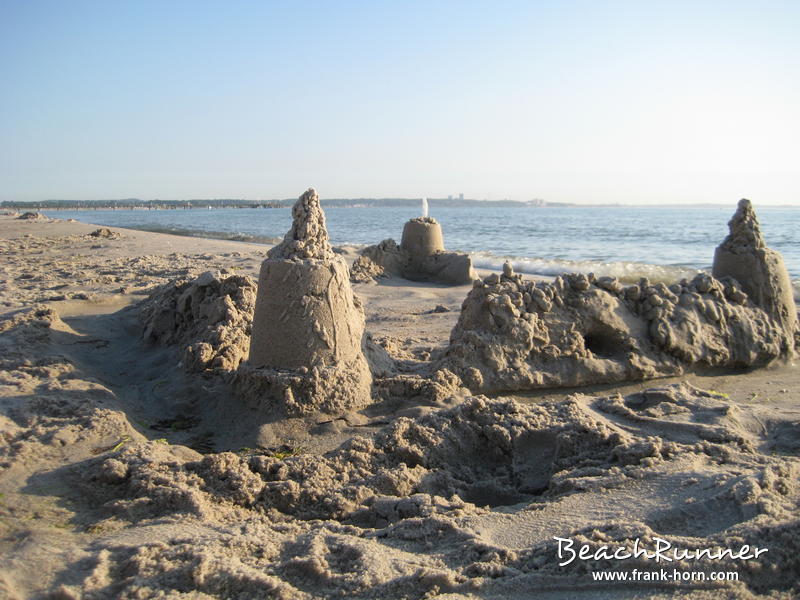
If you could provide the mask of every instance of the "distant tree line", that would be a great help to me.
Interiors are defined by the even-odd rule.
[[[228,199],[145,200],[131,198],[111,200],[62,200],[56,199],[28,202],[0,201],[0,207],[13,210],[50,209],[76,210],[85,209],[174,209],[197,208],[278,208],[291,206],[296,199],[262,200]],[[486,206],[531,207],[568,206],[564,203],[551,203],[538,199],[527,201],[498,200],[494,201],[471,199],[428,198],[431,207],[477,207]],[[421,199],[395,198],[350,198],[348,199],[322,199],[322,205],[332,207],[419,207]]]
[[[49,200],[26,202],[3,201],[0,205],[2,208],[23,210],[38,209],[161,209],[202,208],[209,206],[216,208],[278,208],[287,206],[290,201],[273,200],[269,201],[257,201],[240,199],[184,200],[143,200],[133,198],[129,199],[107,200]]]

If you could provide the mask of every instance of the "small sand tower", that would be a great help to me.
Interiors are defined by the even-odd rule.
[[[729,222],[730,233],[715,251],[713,267],[713,276],[719,279],[728,276],[737,280],[744,291],[756,305],[763,309],[780,323],[788,335],[793,340],[797,324],[797,313],[790,279],[782,257],[779,253],[768,248],[760,231],[759,223],[750,201],[742,198],[738,205],[737,211]]]
[[[428,208],[427,199],[423,198],[422,203],[423,216],[412,219],[405,223],[399,248],[404,257],[401,275],[407,279],[422,281],[437,281],[452,284],[470,283],[476,277],[470,259],[467,255],[445,252],[441,225],[434,219],[428,216]]]
[[[293,224],[282,243],[270,250],[261,267],[253,323],[248,367],[259,382],[256,386],[263,394],[281,397],[289,413],[338,412],[366,405],[370,400],[371,375],[361,347],[365,323],[363,310],[350,285],[348,268],[344,260],[333,252],[328,239],[324,216],[316,190],[310,189],[301,196],[292,209]]]
[[[428,205],[427,198],[422,198],[422,216],[409,220],[404,226],[401,241],[401,249],[407,253],[410,259],[412,269],[420,270],[423,262],[429,257],[436,253],[445,251],[441,226],[436,220],[428,216]]]
[[[441,226],[435,219],[426,216],[412,219],[405,223],[401,240],[401,249],[408,253],[412,268],[419,269],[427,258],[438,252],[445,252]]]

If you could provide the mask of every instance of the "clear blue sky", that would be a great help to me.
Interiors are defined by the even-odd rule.
[[[461,192],[474,198],[626,203],[731,202],[746,196],[761,204],[800,203],[800,2],[600,1],[520,2],[370,1],[196,2],[0,0],[0,200],[34,200],[48,198],[293,198],[312,185],[325,197],[439,197]]]

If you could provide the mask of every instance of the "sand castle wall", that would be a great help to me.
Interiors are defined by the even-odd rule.
[[[645,379],[659,376],[676,375],[697,368],[762,366],[793,354],[795,341],[792,321],[788,314],[797,314],[792,299],[790,308],[779,279],[768,269],[755,275],[778,283],[751,297],[734,277],[715,278],[705,274],[669,286],[642,279],[639,284],[625,287],[614,278],[572,274],[556,278],[553,283],[525,281],[506,264],[502,275],[493,274],[475,284],[464,303],[448,347],[438,365],[457,374],[471,390],[484,392],[571,386]],[[735,219],[737,234],[742,235],[738,223],[753,237],[754,219]],[[747,258],[743,264],[754,263],[755,259]],[[755,256],[763,255],[759,247]]]
[[[332,251],[317,193],[310,188],[293,207],[293,225],[281,244],[272,249],[261,266],[248,363],[237,375],[237,387],[244,398],[252,405],[263,407],[278,406],[293,414],[320,412],[339,412],[366,405],[370,400],[371,376],[363,351],[364,317],[363,308],[350,287],[346,262]]]

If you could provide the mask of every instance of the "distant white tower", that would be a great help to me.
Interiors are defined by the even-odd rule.
[[[422,217],[427,218],[428,216],[428,202],[426,197],[423,197],[422,200],[421,204],[422,212]]]

